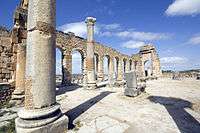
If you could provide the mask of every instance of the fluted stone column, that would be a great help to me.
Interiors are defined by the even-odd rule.
[[[63,61],[62,68],[63,66],[62,71],[63,76],[62,81],[62,85],[71,85],[72,75],[72,57],[71,52],[64,52],[63,56],[63,60],[62,63]]]
[[[27,52],[26,63],[25,102],[25,107],[17,113],[19,117],[15,119],[16,129],[17,133],[36,133],[52,132],[57,133],[66,132],[68,123],[68,120],[66,116],[62,116],[60,109],[60,105],[56,101],[56,96],[55,91],[56,85],[55,76],[56,72],[55,65],[56,67],[55,56],[56,49],[55,42],[55,12],[56,4],[55,0],[29,0],[28,20],[28,24],[27,31],[28,29],[27,43],[26,54]]]
[[[98,71],[98,81],[103,81],[104,77],[103,63],[103,59],[104,60],[102,56],[99,56],[99,60],[98,67],[99,68]]]
[[[117,81],[122,81],[123,79],[123,67],[122,63],[123,65],[123,60],[121,59],[119,59],[118,66],[118,74]]]
[[[23,103],[24,99],[25,85],[25,70],[26,54],[26,48],[25,43],[19,43],[17,47],[17,56],[16,73],[16,78],[15,89],[12,95],[11,103],[18,104],[19,104]]]
[[[87,19],[86,17],[87,31],[87,58],[86,56],[87,64],[87,83],[88,89],[95,89],[96,87],[95,71],[94,66],[95,68],[94,57],[94,25],[96,21],[96,19],[92,17],[88,17]]]

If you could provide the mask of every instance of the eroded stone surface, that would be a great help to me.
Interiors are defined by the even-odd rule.
[[[156,81],[148,81],[147,84],[146,93],[143,93],[137,97],[131,98],[127,97],[123,95],[123,88],[101,88],[100,90],[92,91],[85,90],[81,88],[61,94],[62,95],[57,96],[62,107],[62,111],[66,113],[69,117],[69,118],[73,118],[73,123],[78,127],[68,132],[84,132],[87,130],[93,133],[97,131],[96,129],[95,123],[98,123],[98,129],[105,129],[108,125],[112,126],[106,130],[102,130],[108,133],[113,133],[112,123],[119,123],[115,127],[120,129],[117,131],[121,131],[127,133],[142,133],[140,132],[149,133],[159,133],[161,132],[168,133],[172,132],[177,133],[185,131],[190,133],[191,132],[198,133],[200,119],[200,115],[197,109],[190,107],[190,102],[192,105],[200,101],[200,82],[193,80],[176,81],[170,80],[160,80]],[[172,111],[166,107],[171,107],[174,114],[168,112]],[[176,122],[179,120],[182,124]]]

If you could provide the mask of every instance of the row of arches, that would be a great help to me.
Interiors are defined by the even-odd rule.
[[[120,69],[119,68],[119,67],[122,67],[122,72],[124,73],[127,71],[135,69],[135,65],[133,65],[133,61],[131,60],[123,59],[122,61],[122,65],[120,66],[119,64],[120,60],[119,57],[112,58],[108,55],[101,56],[101,58],[96,52],[94,55],[95,70],[96,80],[105,81],[109,80],[109,77],[111,77],[116,80],[119,74]],[[83,76],[85,72],[85,55],[83,51],[77,49],[73,49],[71,52],[71,63],[71,70],[70,75],[71,73],[71,79],[72,83],[76,83],[80,84],[84,82],[83,80]],[[60,48],[56,48],[56,74],[60,77],[58,78],[61,84],[63,77],[63,67],[64,61],[63,63],[64,57],[63,52]],[[110,75],[111,73],[111,69],[113,70],[112,75]],[[102,75],[99,74],[101,73]],[[79,81],[76,80],[81,80]]]

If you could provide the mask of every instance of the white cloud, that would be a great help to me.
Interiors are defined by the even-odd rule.
[[[146,41],[161,40],[168,39],[172,36],[170,35],[165,33],[161,33],[145,32],[134,31],[129,29],[130,30],[124,30],[123,32],[121,25],[116,23],[110,24],[98,24],[98,22],[95,26],[95,34],[97,34],[101,36],[111,37],[112,36],[118,37],[122,39],[133,39],[142,41]],[[72,32],[76,34],[75,35],[82,37],[86,37],[87,32],[86,25],[84,21],[80,22],[78,22],[65,24],[59,27],[58,26],[58,30],[60,30],[66,33],[68,32]]]
[[[173,2],[168,8],[165,12],[166,14],[171,16],[182,15],[192,15],[199,14],[200,12],[200,0],[177,0]]]
[[[164,57],[160,59],[162,65],[163,64],[182,64],[187,63],[188,59],[184,57],[178,57],[174,56],[176,57]]]
[[[66,33],[68,32],[72,32],[76,34],[75,35],[82,37],[86,37],[87,32],[86,25],[84,21],[80,22],[69,23],[65,24],[59,27],[58,26],[58,30],[60,30]],[[104,36],[111,36],[111,32],[109,31],[114,30],[116,30],[120,28],[120,24],[114,23],[112,24],[96,24],[95,27],[95,34],[98,34]]]
[[[57,28],[60,30],[66,33],[68,32],[72,32],[76,34],[74,35],[81,36],[82,37],[86,35],[87,31],[86,29],[86,25],[84,21],[82,22],[78,22],[65,24]]]
[[[100,25],[103,26],[101,27],[107,30],[111,30],[118,29],[121,27],[120,24],[115,23],[111,24],[106,24],[108,25],[104,24]]]
[[[158,33],[146,32],[130,31],[125,31],[121,32],[118,32],[116,35],[119,37],[126,38],[130,38],[140,40],[147,41],[158,40],[162,40],[170,38],[170,35],[162,33]]]
[[[196,35],[192,37],[188,42],[189,44],[200,45],[200,35]]]
[[[103,36],[109,37],[113,36],[113,33],[109,31],[104,31],[106,32],[100,32],[100,35]]]
[[[133,49],[139,48],[145,45],[148,45],[144,43],[146,42],[138,41],[131,40],[129,41],[128,41],[122,44],[122,47],[126,48]]]

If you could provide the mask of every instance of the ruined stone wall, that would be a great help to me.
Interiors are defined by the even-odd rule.
[[[144,51],[134,55],[130,56],[123,54],[112,48],[101,44],[97,42],[95,42],[95,54],[99,57],[98,61],[103,60],[103,56],[107,56],[111,59],[109,60],[117,59],[121,61],[125,60],[127,66],[125,67],[127,70],[130,68],[129,63],[130,65],[130,61],[132,61],[132,69],[136,69],[138,76],[140,76],[144,75],[144,62],[150,58],[152,59],[154,64],[153,69],[155,75],[158,75],[160,71],[160,64],[158,56],[155,50],[156,49],[151,50],[146,54]],[[71,62],[72,58],[72,50],[76,50],[80,52],[84,61],[83,64],[83,74],[85,74],[85,69],[86,71],[85,65],[86,51],[87,47],[86,43],[86,39],[79,37],[74,35],[74,33],[66,33],[59,31],[57,31],[56,46],[61,50],[63,58],[63,74],[65,79],[72,80],[69,78],[72,72],[72,66]],[[0,54],[1,52],[0,67],[0,82],[9,82],[7,81],[13,78],[14,78],[16,59],[16,47],[11,44],[10,34],[8,31],[4,30],[1,35]],[[103,68],[97,68],[102,71]],[[98,65],[99,67],[103,65]]]
[[[15,52],[16,48],[12,45],[10,36],[10,32],[5,28],[4,27],[0,27],[0,106],[4,104],[8,101],[10,100],[12,92],[14,91],[14,83],[10,84],[9,81],[14,78],[15,67],[16,59]]]
[[[83,66],[82,67],[83,77],[86,76],[86,59],[85,61],[86,56],[87,52],[86,54],[87,44],[86,39],[79,37],[74,35],[74,33],[66,33],[59,31],[57,31],[56,46],[61,50],[63,58],[63,79],[67,81],[65,81],[64,80],[65,85],[71,83],[67,80],[71,80],[73,78],[69,76],[72,76],[72,51],[77,50],[75,51],[79,51],[82,57],[83,62],[82,63]],[[98,63],[100,64],[97,64],[98,68],[98,76],[102,76],[103,68],[102,61],[104,57],[105,56],[109,57],[109,59],[110,61],[115,59],[124,60],[124,58],[127,62],[127,66],[129,65],[128,61],[132,61],[132,57],[121,53],[114,49],[97,42],[93,42],[95,43],[95,47],[94,52],[97,57],[98,57]],[[128,69],[130,67],[126,67],[128,71]],[[111,72],[113,72],[109,70],[111,69],[108,70]],[[133,61],[132,64],[134,64]]]
[[[11,98],[12,93],[14,90],[14,84],[4,83],[0,83],[0,109],[1,107],[1,106],[8,102]]]
[[[0,31],[0,83],[4,82],[8,82],[9,80],[13,78],[14,74],[15,68],[16,57],[14,56],[15,50],[14,46],[12,45],[9,31],[4,28],[1,28]]]
[[[166,78],[173,79],[171,78],[175,77],[179,79],[197,79],[197,77],[199,73],[199,71],[197,70],[195,71],[183,71],[179,72],[169,71],[163,71],[162,74],[162,78]]]
[[[76,36],[72,33],[66,33],[59,31],[57,31],[57,35],[56,42],[57,47],[61,49],[62,52],[66,51],[67,52],[73,52],[71,51],[76,50],[78,51],[85,56],[86,56],[86,50],[87,46],[86,43],[86,39]],[[95,43],[95,54],[97,54],[99,56],[109,56],[114,58],[115,57],[122,58],[128,60],[132,59],[130,58],[132,57],[124,54],[123,54],[112,48],[104,45],[100,43],[96,42]]]
[[[140,48],[140,52],[137,55],[138,59],[137,57],[137,61],[136,70],[138,71],[138,75],[141,77],[146,77],[145,72],[145,64],[148,60],[149,61],[151,62],[151,66],[150,70],[151,72],[151,76],[147,76],[153,78],[161,77],[162,73],[161,70],[160,61],[158,55],[156,51],[156,48],[152,45],[146,45]],[[134,56],[131,58],[135,58]]]

